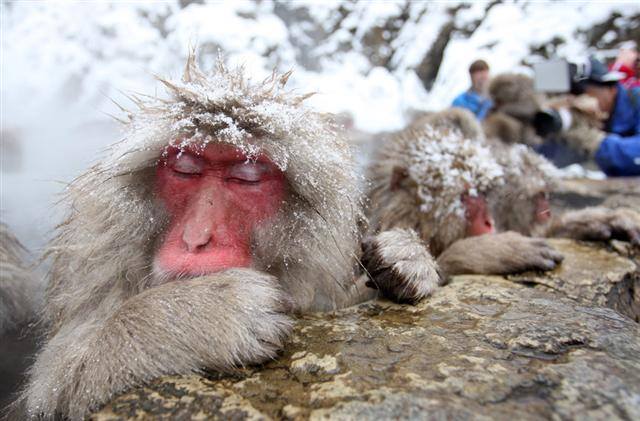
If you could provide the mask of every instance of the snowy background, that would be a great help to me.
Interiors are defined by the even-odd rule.
[[[274,68],[295,71],[290,85],[300,90],[319,92],[309,103],[322,110],[348,113],[356,129],[373,132],[402,128],[411,110],[436,110],[446,107],[468,84],[467,66],[478,57],[489,61],[494,74],[506,71],[530,72],[527,64],[551,56],[579,58],[592,51],[610,57],[619,41],[640,38],[640,2],[487,1],[461,2],[353,1],[344,2],[316,1],[274,2],[269,1],[238,1],[210,2],[179,0],[171,1],[31,1],[1,2],[1,109],[2,151],[0,219],[7,222],[25,244],[37,254],[60,215],[51,208],[63,186],[99,157],[105,146],[120,139],[119,127],[110,116],[120,114],[112,100],[131,108],[126,92],[153,93],[162,88],[154,81],[153,74],[179,76],[190,45],[196,47],[201,65],[207,67],[221,50],[231,64],[244,64],[257,80],[268,76]]]

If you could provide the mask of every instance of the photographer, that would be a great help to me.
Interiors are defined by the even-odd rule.
[[[533,125],[537,134],[546,140],[537,150],[558,165],[562,166],[592,158],[601,170],[609,176],[633,176],[640,175],[640,88],[627,89],[619,82],[626,76],[620,72],[608,70],[606,66],[592,57],[581,65],[564,63],[557,61],[545,70],[536,70],[536,89],[543,91],[549,87],[544,83],[553,82],[548,92],[566,92],[571,94],[547,103],[548,108],[538,111],[533,120]],[[570,83],[565,87],[554,84],[554,73],[565,74]],[[566,78],[561,75],[558,80]]]
[[[608,115],[604,125],[604,130],[594,151],[594,158],[601,170],[610,176],[627,176],[640,175],[640,88],[627,89],[619,82],[620,76],[614,72],[609,72],[605,66],[596,60],[592,59],[588,75],[584,82],[584,94],[596,99],[600,110]]]

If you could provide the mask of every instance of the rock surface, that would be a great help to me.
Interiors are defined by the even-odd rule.
[[[610,178],[602,180],[572,179],[561,180],[560,184],[552,194],[552,204],[556,211],[602,205],[611,207],[628,206],[636,208],[640,208],[640,177],[621,177],[619,178]]]
[[[118,397],[92,417],[96,420],[153,419],[386,419],[390,418],[465,419],[640,419],[640,326],[625,314],[638,311],[638,295],[623,293],[625,288],[637,288],[638,270],[635,263],[595,246],[554,239],[554,244],[567,255],[564,267],[545,277],[530,274],[507,280],[499,277],[460,276],[417,306],[402,306],[379,300],[329,314],[302,316],[292,339],[280,358],[262,367],[246,368],[229,377],[167,377]]]
[[[555,270],[547,273],[527,273],[508,277],[513,281],[533,285],[541,289],[558,292],[583,304],[612,308],[636,321],[640,321],[640,273],[637,263],[616,253],[606,250],[597,244],[581,243],[565,239],[549,239],[550,243],[565,256],[564,262]]]

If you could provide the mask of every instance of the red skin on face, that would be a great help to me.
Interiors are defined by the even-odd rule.
[[[545,223],[551,219],[552,215],[548,198],[546,193],[542,192],[534,196],[534,216],[535,222],[540,223]]]
[[[487,205],[485,198],[482,196],[471,196],[466,194],[461,198],[465,207],[465,215],[467,223],[466,236],[468,237],[495,233],[495,224]]]
[[[170,215],[169,227],[155,258],[155,264],[161,271],[171,274],[201,275],[235,267],[247,267],[252,265],[251,238],[255,228],[263,224],[276,214],[285,196],[286,182],[284,174],[265,156],[261,156],[255,161],[249,161],[240,150],[230,145],[220,144],[209,144],[203,151],[197,152],[193,147],[182,151],[173,147],[169,148],[167,157],[158,163],[156,173],[156,194]]]

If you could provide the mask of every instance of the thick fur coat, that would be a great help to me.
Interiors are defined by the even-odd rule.
[[[532,146],[541,144],[543,140],[536,133],[531,123],[536,112],[540,110],[543,99],[534,89],[533,79],[525,75],[515,74],[501,74],[492,79],[489,89],[489,94],[494,103],[494,107],[486,118],[483,123],[484,130],[489,138],[499,139],[506,144],[522,143]]]
[[[425,115],[414,121],[410,127],[386,140],[370,169],[371,188],[370,195],[371,202],[370,217],[373,229],[380,231],[373,243],[377,258],[384,255],[382,245],[387,234],[401,229],[416,232],[418,238],[426,243],[430,252],[437,257],[437,270],[443,277],[464,273],[504,274],[533,269],[547,270],[555,267],[563,258],[543,241],[530,239],[514,232],[506,232],[465,238],[467,226],[466,212],[462,202],[462,195],[482,196],[490,200],[509,180],[504,177],[505,168],[495,158],[495,152],[491,149],[477,120],[468,110],[454,109]],[[370,241],[366,250],[374,250]]]
[[[370,223],[374,230],[384,231],[393,228],[411,228],[428,244],[431,253],[437,256],[456,240],[464,237],[466,228],[464,208],[460,197],[467,192],[472,195],[483,194],[502,183],[502,170],[492,157],[489,149],[478,142],[465,137],[456,128],[436,127],[425,123],[421,128],[411,127],[385,140],[371,166],[369,176],[371,187],[369,195],[372,204]]]
[[[46,252],[52,264],[42,320],[48,329],[46,343],[31,371],[31,380],[22,398],[28,416],[49,418],[58,413],[79,420],[114,394],[164,374],[183,374],[211,369],[224,371],[273,358],[291,329],[292,322],[286,313],[336,309],[353,303],[359,296],[353,281],[360,240],[361,198],[350,150],[328,117],[312,111],[301,104],[308,95],[299,95],[284,89],[289,74],[276,75],[259,84],[248,79],[241,69],[228,69],[220,60],[210,75],[199,70],[193,55],[188,59],[182,81],[159,80],[167,87],[168,97],[134,97],[139,109],[128,114],[125,139],[113,146],[108,156],[67,187],[63,200],[69,213]],[[238,147],[251,159],[263,152],[286,174],[288,189],[286,200],[270,229],[255,233],[254,267],[185,279],[151,289],[152,258],[168,219],[154,197],[154,168],[168,146],[205,145],[211,142],[222,142]]]
[[[505,143],[503,139],[492,137],[490,132],[479,135],[480,125],[472,114],[463,110],[451,109],[422,118],[423,124],[450,127],[460,130],[465,136],[476,139],[490,148],[494,157],[503,169],[505,183],[492,191],[489,200],[498,230],[503,231],[514,231],[527,236],[540,237],[566,237],[581,240],[604,241],[614,238],[640,243],[640,215],[629,199],[618,204],[608,202],[603,206],[565,212],[558,215],[554,215],[545,222],[536,221],[536,210],[535,201],[542,196],[548,199],[560,182],[560,171],[549,161],[522,142]],[[574,117],[572,129],[563,135],[580,137],[583,144],[588,141],[588,136],[583,136],[584,119],[589,119],[592,129],[596,130],[593,104],[588,98],[578,97],[569,102],[564,101],[564,105],[570,107]],[[518,100],[520,93],[510,91],[512,85],[508,85],[509,89],[503,94],[506,99]],[[507,83],[512,78],[526,80],[515,75],[497,79]],[[531,96],[530,89],[522,91]],[[514,241],[516,237],[510,236],[508,241]],[[458,260],[459,256],[453,256],[451,260]]]

